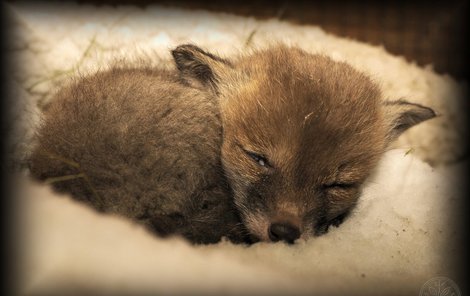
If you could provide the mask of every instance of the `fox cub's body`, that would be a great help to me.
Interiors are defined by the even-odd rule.
[[[62,91],[46,115],[46,120],[39,133],[39,147],[32,159],[32,173],[42,178],[61,172],[78,173],[62,162],[41,157],[45,150],[80,163],[90,180],[105,202],[102,206],[131,216],[151,218],[155,227],[175,232],[180,227],[175,221],[165,222],[172,214],[189,224],[201,222],[201,228],[184,228],[187,237],[210,237],[212,242],[224,232],[231,233],[241,240],[237,214],[252,240],[293,242],[297,239],[324,233],[331,224],[338,225],[354,206],[359,196],[361,187],[390,143],[405,130],[418,123],[435,116],[431,109],[402,101],[384,101],[378,87],[366,76],[345,63],[336,62],[325,56],[309,54],[299,49],[280,45],[229,60],[218,57],[192,45],[182,45],[172,51],[178,72],[164,74],[156,70],[111,71],[85,79]],[[77,192],[86,190],[82,183],[68,186]],[[199,201],[208,196],[211,211]],[[233,194],[225,187],[225,174]],[[230,212],[232,199],[237,211]],[[203,209],[204,215],[191,213]],[[139,204],[124,201],[139,199]],[[160,221],[153,216],[166,217]],[[229,218],[221,214],[227,210]],[[89,191],[84,199],[90,200]]]
[[[158,69],[117,68],[81,79],[60,90],[44,114],[44,121],[38,131],[38,144],[31,158],[30,167],[33,175],[41,179],[83,174],[85,176],[52,183],[60,191],[71,192],[75,198],[85,201],[100,210],[125,216],[143,223],[159,234],[180,234],[193,241],[205,243],[218,241],[224,235],[236,238],[236,228],[239,223],[236,212],[233,208],[229,189],[220,163],[220,149],[222,141],[222,129],[217,101],[200,92],[183,85],[175,74]]]

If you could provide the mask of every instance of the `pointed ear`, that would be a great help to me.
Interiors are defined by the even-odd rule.
[[[182,79],[193,87],[200,88],[205,88],[210,87],[213,91],[217,92],[217,85],[219,81],[221,73],[225,67],[231,67],[231,63],[227,60],[226,60],[207,52],[196,46],[191,44],[185,44],[177,47],[171,52]]]
[[[400,136],[403,132],[412,127],[422,122],[432,118],[436,117],[436,113],[432,109],[418,104],[408,102],[401,100],[396,101],[387,101],[383,103],[385,112],[385,119],[389,127],[388,137],[390,142],[394,140]]]

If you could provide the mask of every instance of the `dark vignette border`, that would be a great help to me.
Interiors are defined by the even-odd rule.
[[[6,54],[12,39],[15,38],[15,33],[10,24],[10,16],[3,2],[1,9],[1,41],[2,45],[1,64],[1,134],[1,169],[2,223],[3,241],[2,245],[3,269],[3,295],[14,295],[18,294],[15,287],[17,270],[18,255],[15,251],[19,248],[15,243],[15,234],[11,226],[15,223],[13,199],[15,195],[14,188],[11,184],[10,173],[6,152],[8,142],[10,138],[11,125],[9,115],[7,111],[12,98],[7,82],[8,74],[15,64]],[[243,15],[253,15],[260,18],[275,17],[289,20],[292,15],[286,17],[286,7],[293,7],[305,5],[308,1],[284,1],[280,0],[272,1],[258,0],[234,2],[230,1],[218,1],[219,5],[214,6],[213,1],[165,0],[154,1],[144,0],[105,0],[101,1],[95,0],[79,0],[75,2],[99,5],[133,5],[144,7],[152,3],[199,9],[206,9],[214,11],[233,12]],[[464,262],[468,262],[468,236],[466,233],[462,239],[462,244],[454,258],[456,266],[455,282],[459,285],[462,295],[468,294],[469,290],[467,281],[468,267]],[[464,10],[460,16],[462,19],[454,20],[468,28],[467,22],[469,15],[468,9],[470,5],[468,0],[458,1],[411,1],[416,5],[423,9],[430,5],[450,5],[455,2],[463,3]],[[459,41],[451,45],[457,48],[450,48],[450,52],[455,51],[461,51],[468,52],[468,39],[469,33],[468,29],[462,29],[462,36],[454,36]],[[469,70],[468,55],[458,55],[457,63],[461,65],[463,69],[457,80],[469,82]],[[468,212],[468,185],[463,193],[465,202],[458,207],[460,217],[465,217]],[[392,3],[387,1],[381,1],[379,5],[374,1],[347,1],[357,3],[386,6],[391,5],[401,5],[403,1],[396,1]],[[318,1],[314,3],[320,6],[328,2],[329,5],[341,5],[346,1],[337,0],[333,1]],[[268,10],[268,16],[259,11],[262,6],[275,8]],[[468,178],[469,169],[468,166],[462,174],[462,178]],[[464,220],[458,222],[458,227],[468,228]],[[55,0],[50,2],[68,2]],[[469,108],[461,112],[470,112]],[[456,57],[449,56],[445,58],[451,59]],[[13,3],[18,1],[5,1]]]

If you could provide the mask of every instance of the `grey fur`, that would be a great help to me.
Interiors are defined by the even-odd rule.
[[[53,182],[54,187],[59,191],[70,192],[77,198],[104,212],[115,213],[141,222],[161,235],[180,234],[196,243],[211,243],[219,241],[224,235],[235,241],[242,240],[238,217],[232,206],[231,194],[221,167],[220,156],[222,133],[218,103],[212,96],[184,85],[174,72],[158,69],[116,67],[88,77],[81,78],[60,90],[44,114],[42,123],[37,133],[38,144],[30,160],[30,169],[34,177],[42,180],[84,173],[82,177]]]

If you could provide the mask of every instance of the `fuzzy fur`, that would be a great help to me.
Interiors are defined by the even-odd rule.
[[[155,68],[115,68],[80,79],[61,89],[45,111],[42,124],[37,133],[38,143],[30,159],[30,168],[32,175],[41,180],[50,181],[60,192],[70,192],[78,199],[86,202],[101,211],[119,214],[138,221],[148,226],[160,235],[181,234],[192,241],[200,243],[218,242],[222,236],[239,239],[237,212],[232,210],[231,195],[220,162],[220,151],[222,133],[217,102],[213,98],[182,85],[174,73]],[[60,179],[72,175],[71,179]]]
[[[403,101],[384,101],[380,88],[368,76],[343,62],[337,62],[326,56],[310,54],[298,48],[280,44],[233,58],[220,58],[193,45],[180,45],[172,52],[182,77],[190,85],[211,90],[220,102],[223,128],[222,161],[234,194],[234,200],[246,226],[255,240],[272,241],[283,239],[291,243],[300,237],[304,238],[325,233],[330,225],[339,225],[356,204],[362,185],[390,143],[410,127],[436,116],[432,109]]]

